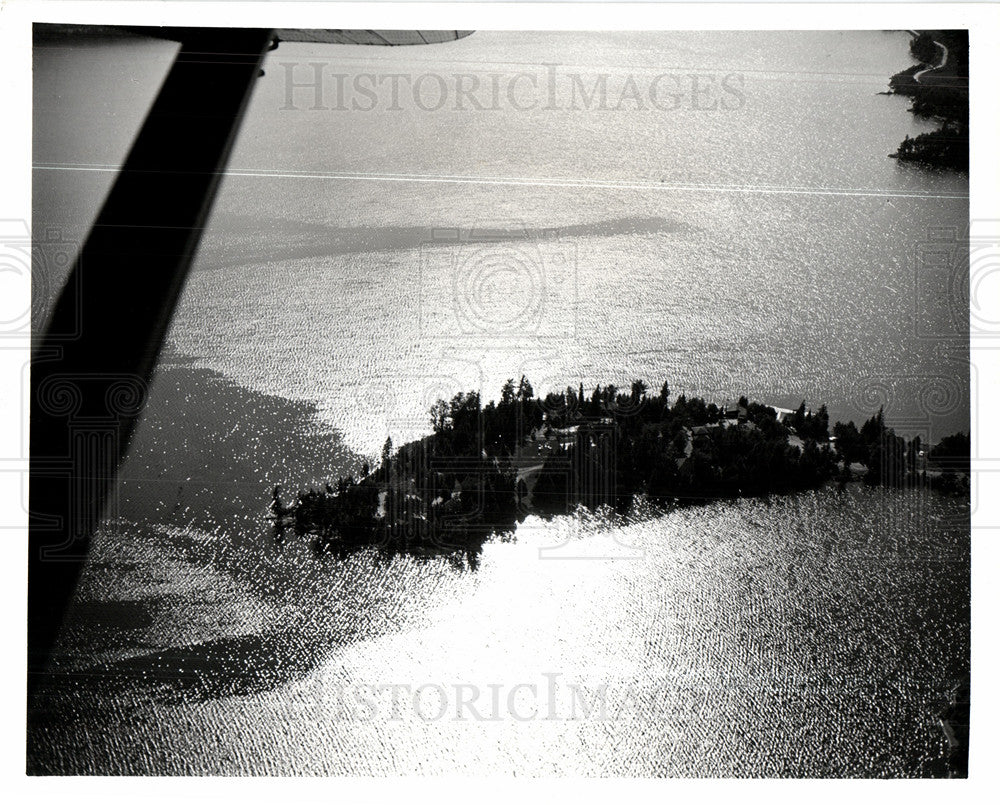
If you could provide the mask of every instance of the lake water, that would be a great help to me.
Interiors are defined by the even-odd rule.
[[[170,335],[170,345],[65,634],[63,665],[74,671],[56,684],[29,763],[39,770],[94,773],[416,773],[927,776],[945,774],[944,740],[936,720],[950,686],[968,671],[969,506],[926,493],[858,490],[712,505],[633,521],[528,518],[511,541],[488,544],[476,572],[439,560],[317,557],[294,537],[277,545],[262,518],[271,484],[298,487],[358,466],[391,435],[396,444],[427,432],[429,404],[474,386],[495,397],[505,378],[528,374],[536,390],[642,379],[721,402],[746,394],[778,405],[827,402],[836,417],[864,419],[882,404],[899,431],[932,440],[969,425],[968,298],[954,269],[929,269],[919,256],[965,230],[968,179],[886,159],[904,135],[926,130],[900,98],[882,96],[890,74],[909,65],[906,34],[888,32],[600,34],[477,34],[456,43],[408,50],[283,44],[268,61]],[[392,104],[384,82],[373,111],[312,109],[313,89],[297,89],[289,107],[286,82],[309,80],[319,63],[328,107],[338,74],[410,75],[430,94]],[[108,183],[107,173],[37,170],[35,220],[79,231]],[[36,136],[36,164],[116,165],[123,142]],[[502,87],[498,109],[433,107],[437,75],[454,98],[455,73]],[[574,80],[589,88],[604,73],[613,109],[572,109]],[[146,85],[163,59],[162,46],[108,45],[146,67]],[[650,109],[648,89],[661,73],[680,91],[676,109]],[[48,57],[106,65],[97,47]],[[36,130],[61,110],[36,93]],[[53,70],[44,79],[69,93],[80,73]],[[603,696],[607,712],[568,713]],[[630,80],[648,102],[619,101]],[[77,109],[84,131],[96,112]]]

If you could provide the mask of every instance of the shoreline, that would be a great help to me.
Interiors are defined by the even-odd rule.
[[[907,134],[895,153],[888,155],[893,158],[934,167],[967,172],[969,168],[969,112],[968,33],[960,31],[908,31],[911,35],[910,54],[918,62],[890,77],[888,94],[906,95],[913,99],[910,111],[919,117],[937,121],[939,126],[936,130],[911,137]]]

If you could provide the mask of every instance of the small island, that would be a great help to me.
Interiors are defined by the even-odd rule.
[[[290,505],[283,504],[281,487],[274,490],[270,509],[278,536],[288,528],[313,538],[316,549],[341,553],[369,547],[386,554],[465,556],[473,567],[484,542],[492,536],[508,534],[529,514],[547,517],[569,513],[581,507],[629,516],[640,499],[647,511],[741,497],[792,493],[833,484],[842,491],[849,481],[891,487],[921,486],[956,495],[969,494],[969,434],[954,434],[927,450],[918,437],[908,441],[886,426],[881,408],[859,428],[852,422],[830,424],[826,407],[808,411],[804,402],[796,410],[780,409],[741,397],[736,404],[721,406],[681,394],[673,399],[667,382],[654,394],[643,380],[635,380],[627,391],[610,384],[587,392],[582,386],[536,398],[530,382],[507,380],[498,400],[483,404],[479,392],[462,393],[431,407],[429,436],[394,449],[388,438],[376,470],[365,464],[358,476],[345,476],[324,488],[299,491]]]

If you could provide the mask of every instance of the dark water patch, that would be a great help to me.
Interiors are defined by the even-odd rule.
[[[123,601],[90,601],[78,603],[75,609],[75,614],[81,621],[91,624],[93,628],[131,629],[148,627],[152,622],[152,616],[146,603],[141,601],[133,600]]]
[[[190,706],[230,696],[245,696],[268,691],[303,677],[313,669],[331,647],[329,642],[309,640],[303,631],[290,629],[259,634],[230,636],[93,666],[85,669],[50,674],[28,717],[28,744],[35,747],[27,756],[27,773],[41,775],[64,773],[60,764],[65,760],[49,740],[54,735],[65,735],[67,730],[82,729],[86,732],[93,725],[121,721],[142,723],[149,719],[149,705]],[[338,638],[339,643],[359,637],[342,631]]]
[[[632,235],[675,234],[691,228],[682,222],[655,216],[628,216],[590,223],[548,227],[517,226],[515,222],[506,228],[438,229],[422,226],[362,227],[333,227],[299,220],[293,221],[285,220],[262,222],[257,219],[234,218],[230,231],[251,231],[255,242],[266,243],[266,254],[254,254],[246,248],[241,235],[229,235],[225,241],[208,247],[199,263],[199,271],[226,268],[251,262],[257,263],[375,252],[412,250],[427,246],[441,246],[450,243],[528,243],[566,238]],[[231,257],[235,251],[241,255],[238,260]]]
[[[327,641],[310,641],[291,629],[258,634],[229,636],[98,665],[72,675],[71,684],[78,689],[86,688],[94,701],[127,693],[145,700],[157,700],[175,704],[184,701],[202,701],[235,695],[247,695],[270,690],[304,676],[322,659],[331,647]],[[342,632],[338,635],[338,645],[356,639],[359,635]]]
[[[258,533],[264,512],[261,502],[274,485],[307,485],[359,466],[362,460],[346,447],[338,435],[320,423],[313,405],[247,390],[211,370],[193,367],[171,357],[169,363],[160,365],[151,387],[145,410],[119,474],[118,496],[110,515],[134,521],[147,521],[229,534],[238,540],[248,533]]]

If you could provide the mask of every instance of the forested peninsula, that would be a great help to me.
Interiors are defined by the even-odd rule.
[[[317,549],[343,552],[371,546],[388,553],[476,555],[488,537],[511,532],[529,513],[547,517],[584,508],[628,516],[640,499],[646,508],[694,505],[720,499],[798,492],[831,484],[842,490],[849,482],[898,487],[919,485],[949,494],[968,494],[969,436],[960,432],[931,446],[899,436],[886,424],[882,409],[858,427],[852,422],[830,424],[827,408],[786,410],[741,398],[736,404],[720,406],[697,397],[672,396],[667,382],[655,393],[640,379],[624,390],[610,384],[587,392],[582,386],[538,397],[525,377],[505,383],[498,401],[484,402],[475,390],[436,403],[430,411],[430,435],[397,448],[387,439],[377,468],[365,464],[357,475],[344,476],[320,489],[301,490],[286,505],[280,486],[273,491],[270,511],[279,536],[289,529],[312,538]]]

